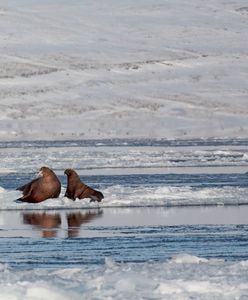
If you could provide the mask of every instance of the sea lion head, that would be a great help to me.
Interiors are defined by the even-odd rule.
[[[80,181],[80,178],[76,171],[72,169],[66,169],[64,172],[65,175],[67,175],[68,183],[70,180],[70,183],[75,182],[73,183],[78,182]]]
[[[68,176],[68,177],[74,175],[78,176],[78,175],[75,170],[71,169],[66,169],[64,172],[64,174]]]
[[[44,166],[42,167],[41,167],[38,174],[40,177],[44,177],[45,176],[54,174],[54,172],[49,168]]]

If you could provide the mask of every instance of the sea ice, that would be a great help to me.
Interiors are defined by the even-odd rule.
[[[247,16],[246,1],[207,1],[194,0],[187,4],[181,0],[176,0],[170,3],[162,0],[150,1],[124,1],[110,0],[106,2],[84,1],[50,1],[36,2],[31,0],[15,1],[1,1],[0,8],[1,19],[0,58],[1,99],[0,136],[1,140],[26,139],[68,139],[126,137],[230,137],[247,136],[247,53],[246,49],[247,33]]]
[[[117,185],[101,190],[105,196],[102,202],[90,202],[90,199],[86,199],[73,201],[63,196],[63,192],[58,199],[50,199],[36,204],[16,202],[16,199],[20,198],[21,194],[19,191],[11,190],[6,190],[0,187],[0,197],[1,205],[0,210],[12,209],[15,210],[32,209],[36,210],[49,209],[62,209],[69,208],[73,209],[80,208],[116,207],[130,207],[163,206],[190,206],[195,205],[199,206],[212,205],[234,205],[247,204],[247,188],[233,187],[207,188],[193,188],[188,186],[178,187],[165,187],[161,186],[149,187],[130,187]]]
[[[142,264],[136,263],[116,263],[109,258],[104,265],[99,265],[85,266],[81,268],[71,269],[36,269],[21,271],[16,271],[6,267],[0,274],[1,299],[5,300],[9,299],[48,300],[66,299],[71,298],[76,299],[142,299],[146,298],[153,299],[187,299],[191,298],[204,299],[240,299],[248,296],[247,274],[248,266],[246,261],[236,262],[211,259],[209,260],[187,255],[186,254],[179,257],[175,257],[165,262],[147,262]]]

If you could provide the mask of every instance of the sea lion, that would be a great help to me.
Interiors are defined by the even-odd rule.
[[[17,200],[19,200],[24,202],[35,203],[41,202],[49,198],[55,198],[59,197],[61,190],[61,184],[58,178],[54,172],[50,169],[47,167],[42,167],[39,172],[39,176],[41,176],[22,186],[17,188],[17,190],[19,190],[23,192],[23,196],[22,197]]]
[[[82,182],[81,182],[80,178],[74,169],[66,169],[63,173],[67,175],[67,187],[66,191],[65,196],[66,197],[70,199],[75,200],[76,198],[80,199],[89,198],[92,200],[90,201],[96,201],[100,202],[104,198],[103,194],[99,191],[93,189]]]

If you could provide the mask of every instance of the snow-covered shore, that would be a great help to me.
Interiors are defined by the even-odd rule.
[[[222,260],[214,259],[209,260],[185,254],[176,256],[166,262],[138,264],[133,263],[129,264],[118,264],[110,259],[106,259],[105,265],[95,266],[86,266],[82,268],[60,269],[56,270],[42,269],[35,269],[24,271],[13,271],[9,269],[5,265],[1,265],[0,276],[1,295],[2,299],[17,299],[37,300],[41,299],[62,300],[71,298],[76,299],[107,299],[143,299],[147,298],[154,299],[188,299],[192,298],[199,299],[245,299],[248,293],[247,278],[248,261],[232,262],[226,262]]]
[[[169,138],[182,137],[246,137],[248,132],[247,83],[248,62],[247,58],[248,24],[248,9],[247,2],[243,0],[236,2],[227,0],[203,2],[199,0],[194,0],[189,3],[181,0],[172,1],[113,1],[56,1],[11,0],[0,2],[0,136],[0,140],[27,139],[68,139],[126,137],[165,137]]]

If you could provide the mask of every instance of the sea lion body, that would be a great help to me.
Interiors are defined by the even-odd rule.
[[[25,202],[34,203],[38,203],[50,198],[55,198],[59,197],[61,190],[61,184],[55,173],[50,169],[46,167],[41,167],[39,175],[40,173],[41,177],[33,180],[30,182],[16,189],[23,192],[23,196],[17,200],[19,200]]]
[[[66,191],[65,196],[66,197],[70,199],[75,200],[76,198],[80,199],[89,198],[92,200],[90,201],[96,201],[100,202],[104,198],[103,194],[99,191],[95,190],[92,188],[83,183],[77,173],[72,169],[66,169],[64,173],[67,175],[67,187]]]

